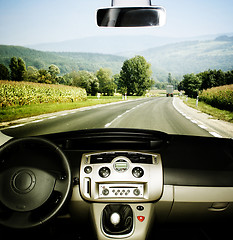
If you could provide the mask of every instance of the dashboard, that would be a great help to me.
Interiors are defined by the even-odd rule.
[[[130,129],[96,129],[63,133],[51,134],[27,138],[14,138],[4,144],[0,150],[1,163],[0,168],[1,189],[6,189],[0,192],[0,209],[1,213],[0,224],[11,229],[26,229],[46,224],[51,219],[69,219],[80,231],[88,225],[92,226],[95,239],[145,239],[153,234],[154,229],[167,224],[188,223],[232,223],[233,217],[233,140],[203,137],[169,135],[158,131]]]

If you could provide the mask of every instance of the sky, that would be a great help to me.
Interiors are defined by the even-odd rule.
[[[190,37],[223,33],[233,33],[233,0],[152,0],[152,4],[164,6],[167,12],[167,22],[165,26],[161,28],[145,28],[121,29],[97,28],[95,20],[96,8],[106,7],[110,6],[112,0],[0,0],[0,44],[17,45],[23,45],[63,41],[93,36],[108,35],[137,35],[142,34],[166,37]]]

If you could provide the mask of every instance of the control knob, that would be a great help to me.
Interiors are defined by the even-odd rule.
[[[99,174],[102,178],[107,178],[110,174],[111,172],[109,168],[107,167],[102,167],[101,169],[100,167]]]
[[[106,196],[109,194],[109,190],[106,188],[102,190],[102,194]]]
[[[144,170],[140,167],[136,167],[134,168],[133,168],[132,172],[133,176],[137,178],[141,178],[144,174]]]
[[[133,193],[135,194],[133,195],[139,196],[140,195],[140,191],[137,187],[136,189],[134,189]]]

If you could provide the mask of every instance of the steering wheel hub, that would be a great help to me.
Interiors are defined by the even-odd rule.
[[[31,191],[34,187],[36,183],[36,178],[33,172],[28,170],[22,169],[24,170],[21,170],[14,175],[12,181],[12,187],[14,191],[21,194],[25,194]]]

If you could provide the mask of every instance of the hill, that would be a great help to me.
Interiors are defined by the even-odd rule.
[[[174,43],[152,48],[146,50],[134,52],[127,58],[137,55],[143,55],[152,65],[153,76],[155,80],[162,81],[167,81],[168,73],[171,73],[173,77],[181,80],[183,75],[189,73],[198,73],[210,69],[221,69],[224,71],[233,70],[233,37],[225,36],[219,36],[212,40],[199,40]],[[100,68],[111,68],[114,74],[120,72],[123,63],[126,57],[107,54],[75,52],[49,52],[39,51],[23,47],[0,45],[0,62],[8,66],[11,56],[22,57],[26,62],[28,66],[34,66],[39,69],[42,68],[48,68],[49,65],[54,64],[60,68],[62,74],[70,72],[73,70],[86,70],[92,72],[94,72]]]
[[[136,52],[138,52],[157,47],[179,42],[199,40],[198,41],[212,40],[222,35],[218,34],[199,36],[187,38],[179,37],[164,37],[156,35],[146,35],[142,34],[134,35],[116,35],[112,35],[90,36],[90,37],[68,40],[67,41],[55,42],[36,44],[24,46],[34,49],[42,51],[65,52],[86,52],[107,54],[122,55],[128,57],[134,56]],[[229,33],[224,36],[231,35],[233,34]]]
[[[146,50],[146,49],[167,44],[172,43],[179,41],[178,39],[174,38],[161,37],[153,36],[145,36],[141,35],[137,36],[117,35],[119,36],[96,36],[84,38],[69,40],[60,42],[48,43],[37,44],[25,46],[27,47],[43,51],[68,52],[85,52],[122,55],[125,55],[125,53],[129,53]]]
[[[125,59],[125,57],[118,56],[106,54],[84,53],[59,52],[47,52],[39,51],[19,46],[0,45],[0,63],[5,64],[3,65],[9,66],[10,60],[13,56],[23,58],[27,66],[33,66],[39,69],[44,68],[48,68],[51,64],[55,64],[60,68],[61,74],[65,74],[74,70],[86,70],[92,72],[96,71],[102,67],[105,68],[111,68],[114,74],[119,72]]]
[[[145,51],[139,52],[139,54],[144,56],[152,65],[152,69],[154,74],[161,80],[170,72],[172,75],[177,77],[182,76],[187,73],[196,73],[204,71],[210,69],[221,69],[224,71],[233,70],[233,38],[227,37],[222,36],[210,41],[194,41],[177,43],[149,49]]]

